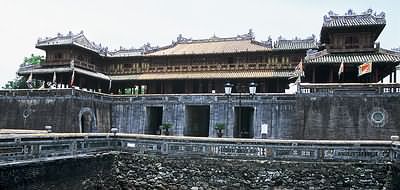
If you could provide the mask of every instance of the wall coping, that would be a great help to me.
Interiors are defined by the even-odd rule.
[[[400,162],[400,141],[364,140],[292,140],[260,139],[249,139],[197,137],[171,136],[145,135],[140,134],[106,133],[49,133],[47,134],[26,134],[0,135],[0,165],[21,161],[27,161],[42,158],[50,158],[70,156],[77,156],[115,151],[133,153],[162,155],[173,156],[189,156],[214,157],[236,159],[245,159],[298,161],[325,162],[337,162],[362,161],[368,163],[375,163]]]

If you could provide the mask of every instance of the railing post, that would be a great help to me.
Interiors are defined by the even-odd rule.
[[[169,151],[168,147],[168,143],[167,142],[163,142],[161,145],[161,154],[168,154]]]

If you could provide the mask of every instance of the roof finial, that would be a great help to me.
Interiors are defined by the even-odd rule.
[[[254,38],[254,33],[250,27],[248,34],[251,38]]]
[[[355,12],[351,9],[349,9],[347,13],[344,14],[347,16],[351,16],[355,15]]]
[[[377,15],[377,17],[384,18],[385,18],[385,14],[386,13],[382,12],[381,13]]]

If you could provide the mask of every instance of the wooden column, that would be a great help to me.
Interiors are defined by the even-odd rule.
[[[396,80],[397,76],[397,71],[395,66],[394,73],[393,72],[394,75],[393,80],[394,78],[394,83],[397,83],[397,78]]]
[[[212,84],[212,80],[208,80],[208,92],[206,93],[211,93],[212,89],[213,91]]]
[[[164,80],[161,80],[160,83],[160,94],[165,94],[164,87]]]
[[[312,83],[315,83],[315,66],[313,66],[312,69]]]
[[[276,83],[276,92],[280,92],[280,86],[279,81],[280,83],[279,78],[277,78],[276,81],[277,85]]]
[[[332,83],[333,81],[333,67],[330,67],[329,72],[329,82]]]
[[[203,81],[202,80],[198,80],[198,87],[197,91],[200,93],[203,93],[202,89],[203,87]]]

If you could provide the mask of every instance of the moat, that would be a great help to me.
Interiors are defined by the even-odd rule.
[[[383,164],[374,164],[351,162],[347,163],[329,162],[325,163],[305,162],[266,161],[227,159],[221,159],[182,157],[171,157],[137,154],[115,153],[107,153],[94,156],[50,161],[13,166],[0,169],[2,174],[1,187],[5,189],[137,189],[243,189],[397,189],[399,182],[398,169],[389,163]]]
[[[15,135],[0,136],[1,151],[0,158],[0,189],[193,189],[346,189],[396,189],[400,184],[399,167],[399,143],[395,141],[330,141],[243,139],[186,137],[122,134],[58,134]]]

